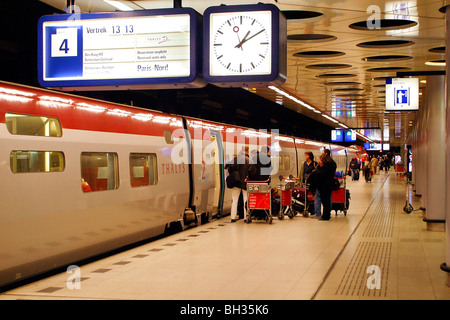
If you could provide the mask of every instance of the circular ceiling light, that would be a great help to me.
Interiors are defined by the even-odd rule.
[[[357,44],[358,47],[367,48],[387,48],[400,47],[413,45],[414,43],[413,41],[405,40],[375,40],[377,41],[372,41],[364,42]]]
[[[444,60],[435,60],[433,61],[429,61],[425,62],[426,65],[433,66],[443,67],[446,66],[446,61]]]
[[[345,53],[344,52],[334,51],[302,51],[304,52],[299,52],[292,55],[296,57],[313,58],[318,58],[335,57],[345,55]]]
[[[337,94],[334,96],[339,97],[365,97],[365,94],[361,94],[355,93],[353,94]]]
[[[446,51],[446,47],[444,46],[440,46],[442,47],[437,47],[429,49],[430,52],[437,53],[445,53]]]
[[[324,78],[342,78],[353,77],[357,75],[355,74],[320,74],[322,75],[318,75],[315,77]]]
[[[349,68],[352,66],[348,64],[314,64],[312,65],[307,65],[306,68],[315,69],[340,69]]]
[[[376,62],[384,62],[397,61],[401,61],[410,60],[414,58],[412,56],[402,55],[381,55],[379,56],[372,56],[366,57],[362,59],[363,61]]]
[[[379,67],[377,68],[371,68],[366,70],[369,72],[388,72],[405,71],[410,70],[410,68],[406,67]]]
[[[292,35],[287,35],[287,38],[288,42],[297,42],[301,43],[316,42],[322,42],[335,40],[338,38],[336,37],[331,35],[321,34],[290,34]]]
[[[417,25],[418,23],[412,20],[390,19],[378,19],[373,21],[375,25],[369,24],[369,20],[362,21],[351,24],[348,26],[352,29],[367,31],[393,30],[402,29],[413,27]]]
[[[362,84],[360,82],[344,81],[340,81],[336,82],[326,82],[325,85],[331,85],[329,86],[338,85],[358,85]]]
[[[362,91],[365,89],[361,88],[337,88],[330,90],[334,92],[350,91]]]
[[[282,11],[288,23],[297,23],[301,22],[302,23],[315,21],[320,19],[324,17],[323,13],[319,12],[302,10],[284,10],[286,11]]]

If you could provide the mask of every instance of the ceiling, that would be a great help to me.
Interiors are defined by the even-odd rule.
[[[404,143],[411,125],[415,120],[415,112],[385,112],[384,107],[384,90],[385,77],[395,77],[398,72],[433,71],[445,71],[445,66],[424,64],[430,61],[445,61],[445,16],[439,10],[443,5],[443,0],[414,0],[392,1],[370,0],[280,0],[264,2],[276,4],[285,14],[288,20],[287,79],[283,85],[277,88],[249,88],[250,91],[330,126],[341,127],[339,123],[350,128],[380,128],[386,137],[389,131],[389,143],[393,146],[400,146]],[[261,1],[249,1],[182,0],[183,7],[191,7],[202,14],[207,7],[223,4],[230,5],[256,3]],[[75,4],[83,12],[114,11],[118,9],[104,0],[75,0]],[[173,7],[174,0],[135,0],[133,1],[119,1],[136,10]],[[66,0],[42,0],[40,1],[65,11]],[[280,90],[296,98],[305,102],[314,108],[308,108],[280,93]],[[419,76],[421,91],[426,90],[426,76]],[[373,29],[367,29],[367,25],[372,26],[378,16],[382,22]],[[331,117],[333,121],[323,115]],[[344,105],[347,109],[341,110]]]

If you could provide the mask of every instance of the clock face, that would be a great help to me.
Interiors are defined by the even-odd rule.
[[[271,73],[271,60],[272,56],[271,52],[272,42],[271,11],[258,11],[250,12],[241,12],[221,13],[211,14],[210,41],[210,74],[215,76],[230,75],[265,75]]]

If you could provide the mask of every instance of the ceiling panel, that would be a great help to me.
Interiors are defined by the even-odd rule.
[[[288,36],[299,35],[315,35],[320,34],[333,36],[331,41],[288,41],[287,59],[287,80],[279,89],[306,102],[316,108],[316,113],[268,88],[250,88],[250,91],[317,120],[330,125],[336,125],[317,112],[331,116],[347,126],[352,128],[389,126],[391,145],[398,146],[404,143],[411,121],[415,120],[415,112],[384,112],[384,78],[396,76],[396,71],[428,71],[445,70],[443,66],[429,66],[424,62],[445,59],[445,53],[429,52],[432,48],[445,46],[445,17],[439,10],[443,1],[418,0],[398,1],[364,0],[360,1],[348,0],[281,0],[265,2],[275,4],[283,11],[292,11],[305,19],[288,19]],[[348,27],[353,23],[364,22],[373,18],[372,7],[381,19],[416,21],[417,25],[410,28],[391,30],[359,30]],[[82,12],[113,11],[114,7],[102,0],[75,0],[76,5],[80,7]],[[173,1],[151,0],[136,0],[134,1],[120,1],[135,9],[169,8],[173,6]],[[225,1],[205,0],[182,0],[183,7],[191,7],[202,13],[207,7],[224,3],[228,5],[243,4],[240,0]],[[358,46],[361,42],[395,40],[410,41],[412,45],[402,46],[366,48]],[[294,54],[307,51],[339,51],[340,55],[307,56]],[[335,104],[344,102],[351,106],[348,112],[336,113]],[[64,8],[66,0],[41,0],[60,9]],[[397,60],[393,57],[371,61],[364,58],[387,55],[392,56],[402,56],[406,58]],[[317,12],[316,17],[311,17],[310,12]],[[258,2],[245,0],[245,4]],[[425,88],[426,84],[421,82],[421,87]],[[407,68],[397,70],[388,68]],[[419,77],[422,81],[427,78]]]

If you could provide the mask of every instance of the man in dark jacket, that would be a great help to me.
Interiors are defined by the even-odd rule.
[[[247,210],[246,203],[248,198],[248,194],[246,188],[246,183],[245,181],[248,176],[255,176],[256,169],[252,161],[249,157],[249,147],[243,147],[242,151],[235,157],[231,163],[227,164],[226,169],[228,169],[228,173],[231,175],[235,172],[239,173],[239,177],[237,181],[236,180],[232,189],[232,199],[231,218],[231,222],[237,221],[237,210],[239,198],[241,192],[243,193],[244,211],[244,220],[247,216]]]
[[[313,178],[318,191],[320,195],[320,200],[323,206],[323,211],[322,216],[318,219],[325,221],[330,220],[331,214],[331,197],[333,188],[334,178],[336,170],[336,165],[335,163],[328,154],[324,153],[319,157],[319,166],[311,175]]]
[[[271,171],[272,171],[270,152],[270,148],[267,146],[262,146],[261,151],[256,153],[251,159],[255,165],[256,171],[254,176],[250,176],[250,180],[263,181],[269,180]]]

